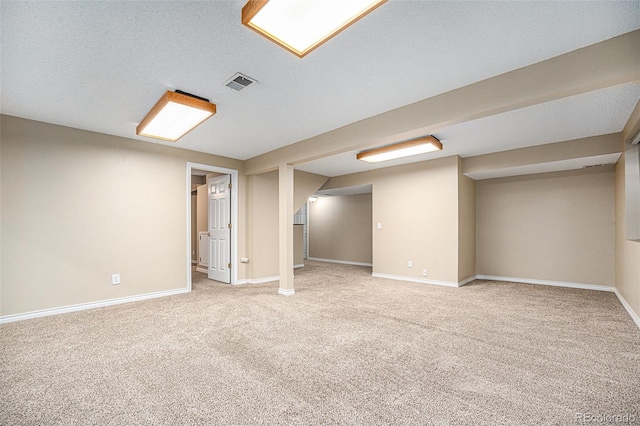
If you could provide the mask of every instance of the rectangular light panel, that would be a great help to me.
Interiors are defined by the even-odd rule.
[[[432,136],[412,140],[392,145],[365,151],[357,154],[356,159],[370,163],[375,163],[415,155],[442,150],[442,145],[438,139]]]
[[[300,57],[302,57],[385,2],[386,0],[251,0],[242,8],[242,23]]]
[[[167,91],[137,127],[136,134],[143,136],[155,138],[170,141],[176,141],[208,118],[216,113],[216,105],[201,99],[196,98],[179,93]]]

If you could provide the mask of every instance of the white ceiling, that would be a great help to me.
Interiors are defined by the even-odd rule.
[[[240,11],[246,0],[198,2],[183,1],[97,2],[90,1],[30,2],[3,0],[0,4],[1,33],[0,113],[220,155],[243,160],[377,114],[640,28],[640,1],[570,2],[474,2],[390,1],[303,59],[299,59],[240,24]],[[443,138],[446,156],[455,153],[465,156],[621,130],[640,93],[637,85],[625,85],[519,110],[446,128],[435,134]],[[212,100],[218,107],[217,115],[174,144],[135,136],[136,125],[166,90],[180,89]],[[340,161],[343,156],[298,167],[321,174],[334,175],[352,172],[359,164]],[[237,71],[256,79],[259,83],[237,93],[221,85]]]

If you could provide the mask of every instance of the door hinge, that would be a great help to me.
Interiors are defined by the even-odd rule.
[[[232,189],[232,184],[230,184],[232,183],[228,184],[228,188],[231,189]]]
[[[229,230],[230,229],[232,228],[232,224],[230,222],[228,225]]]
[[[228,268],[231,269],[232,265],[231,263],[228,263]]]

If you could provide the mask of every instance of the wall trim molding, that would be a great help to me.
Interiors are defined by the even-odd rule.
[[[187,288],[180,288],[182,289],[169,290],[150,293],[139,295],[116,298],[99,301],[46,309],[19,314],[6,315],[0,317],[0,324],[37,318],[67,313],[97,308],[110,306],[132,302],[145,300],[168,296],[171,296],[190,292],[191,290]]]
[[[197,266],[196,269],[196,271],[207,274],[208,273],[207,269],[205,269],[199,266]]]
[[[279,276],[274,276],[270,277],[266,277],[254,279],[249,278],[245,279],[238,280],[234,285],[251,284],[261,284],[271,282],[279,281]]]
[[[330,259],[311,257],[307,257],[308,260],[324,262],[333,263],[344,264],[360,266],[367,266],[371,267],[373,263],[359,262],[349,261]]]
[[[278,294],[286,296],[291,296],[295,294],[295,290],[293,289],[287,289],[279,288],[278,290]]]
[[[456,288],[459,287],[459,283],[452,282],[433,280],[424,279],[412,277],[400,276],[393,275],[387,274],[376,273],[372,273],[373,277],[383,278],[401,281],[413,282],[417,283],[426,284],[436,285]]]
[[[613,291],[613,287],[601,285],[567,282],[543,280],[523,278],[510,277],[487,275],[476,275],[476,279],[496,281],[501,281],[521,283],[562,287],[583,289],[587,290],[604,291]]]
[[[476,280],[476,276],[471,276],[459,282],[458,283],[458,287],[461,287],[467,284]]]
[[[301,268],[305,266],[303,262],[302,264],[298,264],[293,266],[294,269]]]
[[[635,312],[624,298],[617,288],[612,289],[616,295],[624,308],[638,327],[640,328],[640,316]]]

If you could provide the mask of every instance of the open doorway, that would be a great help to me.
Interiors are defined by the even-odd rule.
[[[237,195],[238,183],[238,170],[188,162],[187,167],[187,258],[188,289],[192,289],[193,260],[201,268],[201,260],[206,258],[206,271],[209,278],[236,285],[238,278],[237,268],[238,262],[238,199]],[[207,197],[205,201],[207,226],[206,230],[198,229],[198,199],[197,194],[203,185]],[[207,238],[202,245],[200,236],[204,233]],[[194,186],[196,190],[195,201],[193,192]],[[206,245],[206,253],[202,253]]]
[[[373,229],[372,184],[357,186],[330,189],[317,191],[315,195],[309,203],[306,217],[308,225],[308,241],[309,245],[307,259],[314,261],[319,261],[367,266],[373,266]]]

